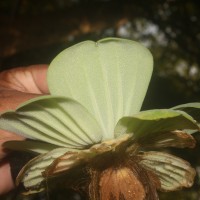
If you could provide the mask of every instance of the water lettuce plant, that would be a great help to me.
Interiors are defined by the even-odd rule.
[[[195,171],[187,161],[165,152],[161,152],[161,148],[170,147],[183,148],[188,147],[192,149],[195,145],[195,141],[191,134],[195,131],[199,131],[197,110],[199,111],[200,103],[192,103],[179,106],[169,109],[160,109],[140,111],[150,80],[153,68],[153,59],[150,51],[137,42],[116,38],[106,38],[96,42],[86,41],[73,46],[61,52],[51,63],[48,70],[48,84],[50,91],[50,95],[44,96],[29,100],[21,105],[15,110],[2,113],[0,120],[0,128],[22,135],[30,139],[25,141],[12,141],[5,143],[5,147],[17,150],[36,152],[36,157],[28,162],[19,173],[16,181],[17,185],[22,182],[28,193],[39,192],[46,187],[46,179],[59,179],[60,175],[64,176],[68,187],[77,188],[85,190],[90,200],[141,200],[145,199],[152,200],[158,199],[157,190],[164,191],[172,191],[192,186],[195,175]]]

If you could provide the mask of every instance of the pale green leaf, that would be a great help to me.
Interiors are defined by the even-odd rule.
[[[182,188],[183,187],[191,187],[193,184],[194,178],[196,174],[194,169],[193,169],[189,163],[184,160],[166,153],[152,151],[148,152],[145,152],[138,155],[140,160],[139,163],[142,167],[154,173],[159,179],[161,183],[161,187],[160,190],[163,191],[174,191]]]
[[[0,128],[8,131],[23,135],[28,138],[39,140],[59,146],[64,147],[81,149],[93,144],[101,141],[102,137],[102,131],[100,127],[96,121],[89,113],[84,107],[77,102],[71,99],[63,97],[43,96],[38,98],[33,99],[20,106],[16,111],[12,111],[8,112],[2,114],[0,120]]]
[[[45,154],[40,155],[30,161],[23,167],[18,176],[16,180],[17,186],[22,181],[25,187],[25,188],[31,191],[32,190],[41,190],[41,189],[43,186],[43,182],[45,179],[44,175],[43,174],[48,166],[52,164],[56,158],[57,158],[63,155],[67,152],[72,151],[72,150],[65,148],[58,148]]]
[[[69,48],[60,53],[51,63],[48,72],[48,84],[52,95],[63,95],[74,99],[81,103],[97,120],[103,130],[103,139],[110,139],[114,138],[114,127],[119,119],[124,116],[132,115],[136,113],[140,110],[151,76],[153,65],[152,56],[148,50],[140,44],[136,42],[128,40],[115,38],[108,38],[96,42],[90,41],[83,42]]]
[[[181,110],[187,113],[192,116],[195,120],[197,120],[198,123],[200,123],[200,103],[186,103],[188,104],[184,104],[173,107],[172,109],[179,110]]]
[[[158,110],[151,110],[139,112],[139,113],[131,117],[124,117],[120,119],[116,126],[115,131],[115,136],[117,137],[122,134],[127,133],[131,133],[133,134],[133,138],[138,139],[144,137],[150,137],[151,135],[158,134],[161,132],[165,132],[177,130],[190,129],[197,130],[198,128],[196,122],[191,116],[186,113],[181,111],[177,111],[169,109],[160,109]]]

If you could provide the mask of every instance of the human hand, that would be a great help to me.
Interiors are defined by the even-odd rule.
[[[32,65],[34,66],[16,68],[2,72],[0,74],[0,112],[7,111],[5,110],[15,109],[18,105],[27,100],[41,95],[49,93],[46,78],[47,69],[47,65]],[[1,176],[0,183],[0,195],[5,193],[9,191],[14,188],[14,184],[11,175],[10,167],[9,162],[5,159],[8,154],[4,148],[3,150],[2,144],[7,141],[12,140],[23,140],[23,137],[6,131],[0,130],[0,178]]]

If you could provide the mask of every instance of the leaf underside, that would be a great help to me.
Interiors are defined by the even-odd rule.
[[[193,183],[195,175],[196,175],[195,171],[188,162],[177,157],[166,153],[151,151],[147,152],[145,152],[138,155],[141,159],[142,160],[138,163],[146,169],[152,171],[152,174],[153,173],[158,176],[161,183],[161,187],[160,190],[163,191],[174,191],[182,188],[183,187],[191,187]]]
[[[44,173],[47,168],[51,165],[53,161],[57,159],[57,158],[70,151],[68,148],[58,148],[45,154],[42,154],[36,157],[30,161],[23,167],[18,176],[16,180],[16,182],[17,186],[22,181],[26,189],[30,189],[28,190],[35,192],[35,191],[39,191],[45,186],[42,186],[42,182],[43,182],[45,178],[42,173]]]
[[[171,109],[177,110],[181,110],[187,113],[193,117],[197,122],[200,127],[200,103],[196,102],[194,103],[190,103],[179,105],[175,107],[174,107]]]
[[[84,107],[74,100],[63,97],[47,96],[43,96],[38,98],[33,99],[27,102],[21,106],[15,111],[6,112],[1,115],[0,122],[0,127],[5,130],[19,134],[31,139],[43,141],[57,146],[70,148],[81,149],[99,142],[102,140],[102,131],[95,119],[94,119]]]

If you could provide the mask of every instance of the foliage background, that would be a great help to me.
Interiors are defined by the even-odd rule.
[[[142,43],[151,50],[154,57],[155,64],[153,77],[144,103],[143,109],[159,108],[168,108],[175,105],[189,102],[200,101],[200,5],[198,0],[168,0],[164,1],[158,0],[141,1],[131,0],[0,0],[0,70],[4,70],[9,68],[33,64],[50,63],[57,53],[69,46],[80,41],[90,39],[97,40],[103,37],[121,37],[136,40]],[[198,155],[200,149],[199,144],[200,138],[196,134],[197,146],[194,150],[171,150],[177,155],[190,161],[197,170],[197,176],[196,181],[193,187],[179,192],[164,194],[160,195],[161,199],[177,199],[200,200],[200,194],[199,188],[200,184],[200,159]],[[77,196],[74,197],[71,191],[65,191],[62,187],[54,191],[50,192],[51,199],[71,199],[81,199]],[[17,190],[12,193],[0,198],[4,200],[15,199],[22,199]],[[30,197],[24,199],[46,199],[46,194],[41,194],[43,195]]]

